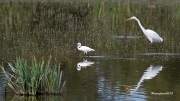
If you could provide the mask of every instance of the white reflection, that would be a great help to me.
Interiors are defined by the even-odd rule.
[[[160,66],[156,66],[150,65],[150,67],[148,67],[146,71],[145,71],[143,75],[139,81],[135,89],[131,89],[131,93],[133,93],[137,91],[141,84],[144,80],[148,80],[154,78],[157,74],[158,76],[158,74],[162,69],[164,67]]]
[[[90,61],[84,60],[83,62],[79,62],[77,65],[77,70],[80,71],[82,67],[83,68],[86,68],[87,66],[91,66],[95,63]]]

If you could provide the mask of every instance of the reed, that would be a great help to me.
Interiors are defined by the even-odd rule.
[[[2,36],[0,40],[3,45],[3,52],[7,57],[20,56],[20,57],[24,56],[28,57],[34,55],[39,55],[40,56],[45,55],[49,56],[49,54],[55,56],[59,56],[68,57],[75,54],[76,50],[76,43],[79,42],[86,44],[90,44],[94,49],[98,49],[97,54],[101,55],[118,53],[122,52],[133,53],[143,52],[147,51],[149,43],[146,38],[133,39],[128,40],[118,39],[112,38],[112,36],[122,36],[125,34],[131,36],[144,36],[136,22],[132,21],[127,23],[125,20],[133,15],[138,17],[142,23],[144,27],[156,31],[159,35],[163,37],[164,41],[162,52],[177,52],[180,48],[179,43],[177,47],[171,47],[178,42],[179,33],[180,29],[176,26],[180,25],[179,21],[180,17],[178,16],[179,12],[179,8],[178,3],[171,3],[173,4],[165,3],[159,3],[155,4],[155,8],[150,8],[148,2],[134,2],[127,1],[122,2],[114,0],[112,1],[100,1],[95,3],[90,1],[88,2],[39,2],[34,1],[30,2],[22,2],[24,1],[16,2],[12,1],[11,3],[5,2],[0,2],[0,21],[1,21],[0,25]],[[173,35],[170,33],[174,33]]]
[[[60,64],[57,64],[53,65],[50,63],[51,59],[51,57],[45,65],[44,60],[40,61],[37,61],[36,58],[33,58],[32,62],[30,64],[26,59],[22,58],[17,58],[17,60],[13,63],[8,63],[12,73],[10,73],[4,70],[4,68],[2,65],[1,67],[8,80],[8,86],[14,90],[16,94],[23,95],[38,95],[45,94],[52,95],[61,94],[63,88],[66,82],[62,82],[62,72],[60,69]]]

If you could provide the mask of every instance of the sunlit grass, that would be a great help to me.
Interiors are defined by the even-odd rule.
[[[2,69],[4,73],[8,80],[8,86],[14,90],[16,94],[23,95],[38,95],[45,94],[52,95],[61,94],[63,88],[65,84],[65,80],[63,83],[62,80],[62,72],[60,69],[60,64],[52,64],[50,63],[51,59],[51,57],[46,64],[44,61],[45,60],[39,61],[35,59],[37,58],[33,58],[32,63],[29,63],[26,59],[22,58],[17,58],[17,60],[16,61],[12,63],[8,63],[9,68],[10,66],[11,72],[9,72],[5,71],[3,66],[1,66]]]

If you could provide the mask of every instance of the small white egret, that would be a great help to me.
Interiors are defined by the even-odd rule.
[[[89,47],[85,46],[81,46],[81,43],[77,43],[77,48],[79,51],[83,51],[85,55],[86,54],[89,56],[87,52],[95,51],[95,50]]]
[[[142,31],[150,42],[152,43],[157,42],[163,42],[163,39],[154,31],[149,29],[145,29],[141,24],[139,20],[134,16],[130,18],[125,21],[132,20],[133,19],[137,21]]]

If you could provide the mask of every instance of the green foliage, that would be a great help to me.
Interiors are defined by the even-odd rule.
[[[53,66],[50,65],[51,57],[48,61],[46,65],[43,60],[41,61],[37,61],[36,58],[33,58],[32,62],[30,65],[25,59],[21,58],[17,58],[17,60],[13,63],[8,63],[9,66],[12,72],[13,73],[9,73],[5,71],[3,66],[1,66],[1,67],[9,82],[8,83],[9,87],[13,89],[17,94],[24,95],[30,95],[49,94],[61,94],[62,88],[63,88],[65,84],[65,80],[63,83],[61,83],[62,79],[62,72],[60,69],[60,65],[58,64],[56,64]]]

